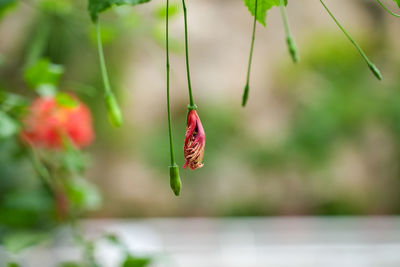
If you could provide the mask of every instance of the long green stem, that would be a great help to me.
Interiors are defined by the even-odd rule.
[[[169,50],[169,0],[166,0],[166,58],[167,80],[167,102],[168,122],[169,132],[170,152],[171,166],[169,167],[170,177],[170,186],[175,195],[178,196],[180,195],[181,187],[182,186],[180,177],[179,172],[179,168],[175,161],[174,148],[173,142],[172,127],[171,119],[170,100],[170,73]],[[188,67],[187,72],[188,70],[189,93],[190,97],[190,101],[191,106],[194,106],[190,83],[189,67]],[[187,67],[189,65],[188,61],[187,50],[186,49],[187,63]],[[187,37],[186,39],[186,48],[187,46]],[[186,16],[185,21],[186,23]]]
[[[362,49],[358,44],[344,28],[338,21],[336,18],[326,5],[323,0],[320,0],[321,3],[337,25],[342,31],[350,41],[356,48],[359,52],[362,57],[365,61],[370,69],[376,77],[380,80],[382,80],[382,76],[378,68],[371,62]]]
[[[187,10],[185,0],[182,0],[183,9],[184,13],[185,35],[185,51],[186,61],[187,75],[188,85],[189,95],[190,107],[195,107],[194,99],[193,98],[191,82],[190,71],[189,59],[188,40],[188,35],[187,16]]]
[[[105,93],[108,94],[108,93],[112,93],[110,82],[109,80],[105,62],[103,49],[101,37],[101,30],[100,23],[98,20],[96,23],[97,41],[99,56],[101,71],[104,84]]]
[[[105,62],[103,49],[101,37],[101,30],[100,23],[97,19],[96,23],[97,41],[99,56],[101,70],[104,86],[105,94],[105,98],[108,115],[111,123],[114,127],[119,127],[122,125],[123,121],[122,113],[117,101],[111,89],[110,81],[109,80]]]
[[[249,59],[248,64],[247,72],[246,85],[244,91],[244,93],[242,99],[242,106],[245,107],[248,99],[249,91],[250,76],[254,47],[256,30],[257,18],[258,5],[258,1],[256,0],[255,1],[255,9],[253,25],[252,36],[250,51]]]
[[[169,136],[170,150],[171,165],[172,167],[175,163],[175,159],[173,143],[172,126],[171,120],[170,101],[170,70],[169,49],[169,0],[167,0],[166,3],[166,59],[167,79],[167,106],[168,118]]]
[[[376,1],[387,11],[387,12],[396,17],[400,17],[400,14],[395,13],[393,12],[379,0]]]
[[[299,58],[297,49],[296,44],[293,37],[291,33],[290,27],[287,14],[285,5],[284,0],[280,0],[280,8],[284,24],[286,36],[286,40],[288,45],[289,51],[291,55],[293,62],[298,62]]]

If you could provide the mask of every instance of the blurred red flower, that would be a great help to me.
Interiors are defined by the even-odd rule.
[[[23,126],[22,139],[35,146],[50,148],[64,148],[66,139],[72,142],[76,147],[81,148],[91,144],[95,137],[92,124],[92,117],[89,108],[76,97],[72,95],[63,93],[61,97],[40,97],[35,100],[29,108],[29,112],[23,120]]]
[[[205,151],[206,137],[205,132],[200,119],[196,111],[197,110],[191,110],[188,116],[187,129],[185,142],[184,149],[185,158],[186,162],[184,168],[190,167],[193,170],[200,168],[204,166],[203,161]]]

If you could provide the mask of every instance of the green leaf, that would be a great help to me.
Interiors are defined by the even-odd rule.
[[[258,21],[266,27],[266,23],[267,13],[272,7],[281,5],[280,4],[280,0],[258,0],[257,5],[257,21]],[[245,4],[248,8],[250,12],[254,17],[255,14],[255,4],[256,0],[244,0]],[[286,6],[288,1],[288,0],[284,0],[285,4]]]
[[[7,114],[5,112],[1,111],[0,112],[0,138],[7,138],[12,136],[18,133],[19,129],[19,124]]]
[[[122,265],[122,267],[144,267],[149,266],[150,262],[151,264],[151,259],[149,258],[141,258],[135,257],[131,255],[129,255],[125,260]]]
[[[148,2],[151,0],[89,0],[89,4],[88,8],[92,21],[95,22],[98,20],[98,14],[108,9],[114,5],[135,5]]]
[[[17,3],[17,0],[0,0],[0,18],[1,18],[3,14],[7,11],[7,9],[13,6]]]
[[[24,115],[25,112],[29,104],[29,101],[25,98],[19,95],[2,91],[0,89],[0,104],[1,110],[13,116],[19,117],[23,115]]]
[[[400,9],[400,0],[394,0],[398,5]]]
[[[171,19],[178,15],[179,15],[180,11],[181,11],[181,7],[179,3],[170,3],[168,11],[169,19]],[[164,20],[166,16],[166,5],[162,4],[164,5],[160,5],[156,10],[156,14],[157,18]]]
[[[82,210],[95,210],[101,206],[102,199],[97,187],[96,187],[85,179],[81,178],[75,178],[69,180],[69,184],[67,186],[67,193],[69,198],[72,202],[75,208]]]
[[[20,265],[14,262],[11,262],[6,265],[9,267],[20,267]]]
[[[25,79],[28,85],[32,88],[36,90],[43,86],[51,86],[55,88],[58,84],[63,73],[64,73],[64,69],[62,65],[52,64],[49,59],[40,59],[36,64],[31,66],[26,70],[25,75]]]
[[[13,253],[17,253],[27,248],[38,244],[48,239],[49,235],[47,233],[41,232],[25,231],[22,231],[18,232],[14,232],[4,237],[4,245],[7,250]]]
[[[58,105],[62,107],[73,108],[77,107],[79,104],[79,102],[71,95],[67,93],[58,93],[56,97],[56,101]]]

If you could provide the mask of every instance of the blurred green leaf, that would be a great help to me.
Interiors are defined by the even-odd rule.
[[[22,191],[15,191],[11,192],[4,197],[4,206],[15,211],[18,210],[26,210],[34,212],[45,212],[52,207],[52,203],[50,203],[48,197],[44,195],[42,191],[32,191],[34,190],[28,191],[24,190]]]
[[[16,121],[4,112],[2,111],[0,111],[0,138],[7,138],[12,136],[18,133],[19,129],[19,125],[17,121]]]
[[[72,141],[67,139],[68,140],[64,140],[66,147],[65,153],[62,154],[62,163],[64,168],[70,173],[77,174],[82,174],[88,164],[89,159],[88,158],[86,154],[80,150],[76,148]]]
[[[398,5],[400,9],[400,0],[394,0]]]
[[[49,237],[49,233],[30,231],[18,231],[9,234],[4,237],[4,245],[7,250],[13,253],[18,253],[25,249],[38,244],[48,239]]]
[[[170,2],[168,16],[169,14],[169,19],[171,19],[179,14],[181,10],[181,5],[178,3],[171,3]],[[166,15],[166,6],[164,5],[160,5],[156,10],[156,14],[157,18],[161,19],[165,19]]]
[[[7,9],[11,8],[13,6],[17,3],[17,0],[0,0],[0,20],[2,16],[3,16]]]
[[[262,25],[266,26],[266,22],[267,14],[268,10],[275,6],[279,6],[280,4],[280,0],[258,0],[257,9],[257,21],[259,21]],[[256,5],[255,4],[256,0],[244,0],[245,4],[248,8],[250,12],[254,17],[255,14],[255,9]],[[287,5],[287,0],[285,0],[285,4]]]
[[[115,234],[109,233],[104,236],[104,237],[112,243],[118,245],[121,243],[119,237]]]
[[[62,65],[55,64],[51,63],[49,59],[40,59],[35,65],[31,66],[26,70],[25,75],[25,79],[28,85],[33,89],[38,90],[42,85],[48,86],[52,86],[50,87],[56,88],[59,83],[61,77],[64,72],[64,69]]]
[[[65,0],[56,0],[58,1],[50,0],[42,0],[40,4],[43,11],[53,14],[61,15],[65,15],[69,14],[73,10],[71,1]]]
[[[67,193],[69,198],[76,208],[86,210],[92,210],[96,209],[100,207],[102,201],[101,196],[97,188],[92,184],[85,179],[81,178],[76,178],[68,180],[69,183],[67,187]]]
[[[122,267],[144,267],[149,266],[149,265],[151,262],[151,258],[144,257],[142,258],[135,257],[131,255],[129,255],[125,260],[122,265]]]
[[[97,21],[98,17],[98,14],[108,9],[114,5],[135,5],[148,2],[151,0],[89,0],[89,7],[88,7],[91,18],[93,22]]]
[[[6,113],[14,115],[18,117],[24,114],[24,113],[26,109],[29,104],[29,101],[23,97],[19,96],[19,95],[6,92],[0,90],[0,109]]]
[[[74,108],[78,106],[79,104],[79,103],[76,98],[75,98],[70,94],[60,92],[62,93],[58,93],[56,97],[57,104],[63,107]]]
[[[19,267],[20,265],[14,262],[11,262],[10,264],[9,262],[7,266],[10,267]]]

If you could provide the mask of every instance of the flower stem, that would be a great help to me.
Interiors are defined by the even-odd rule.
[[[102,76],[104,84],[105,94],[112,93],[112,92],[109,80],[105,62],[103,49],[101,37],[101,31],[100,22],[98,21],[97,20],[96,25],[97,41],[99,56],[101,71]]]
[[[246,84],[243,95],[242,100],[242,106],[245,107],[248,99],[249,91],[249,87],[251,68],[253,55],[255,39],[256,28],[257,20],[258,0],[255,0],[255,9],[253,25],[252,36],[250,52],[248,64],[247,75]]]
[[[122,125],[123,121],[122,113],[117,101],[112,91],[107,71],[105,62],[103,49],[101,37],[101,31],[100,22],[97,20],[95,23],[96,25],[97,41],[99,56],[101,71],[102,76],[104,85],[106,105],[110,121],[113,126],[118,127]]]
[[[376,78],[379,78],[377,79],[382,80],[382,76],[378,68],[371,62],[362,49],[358,44],[351,36],[343,27],[338,21],[336,18],[326,5],[323,0],[320,0],[321,3],[332,18],[345,35],[355,47],[359,52],[360,54],[367,64],[370,70],[372,71]]]
[[[175,163],[175,159],[173,143],[172,126],[171,118],[170,101],[170,70],[169,49],[169,0],[166,0],[166,60],[167,80],[167,106],[168,120],[169,134],[170,150],[171,165],[172,167]]]
[[[173,142],[172,127],[171,117],[170,98],[170,71],[169,48],[169,0],[166,0],[166,61],[167,83],[167,104],[168,122],[169,132],[170,154],[171,166],[169,166],[170,178],[170,185],[172,190],[176,196],[180,195],[181,186],[181,182],[179,172],[179,168],[175,161],[174,148]],[[192,101],[191,88],[189,87],[190,96]]]
[[[190,103],[189,107],[195,107],[192,91],[191,81],[190,72],[189,60],[188,41],[188,35],[187,16],[187,10],[185,0],[182,0],[183,9],[184,13],[185,35],[185,54],[186,58],[187,78],[188,82],[189,98]]]
[[[400,17],[400,14],[395,13],[393,12],[379,0],[376,1],[387,11],[387,12],[396,17]]]
[[[284,0],[280,0],[280,7],[283,20],[286,34],[286,40],[288,45],[289,51],[291,55],[293,62],[295,63],[299,61],[299,58],[297,49],[296,44],[292,35],[291,32],[290,28],[287,14],[285,5]]]

